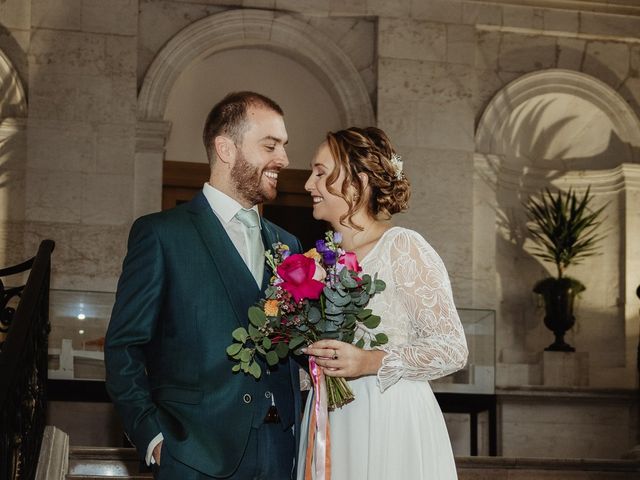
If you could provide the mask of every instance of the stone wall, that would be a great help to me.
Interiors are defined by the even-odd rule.
[[[503,190],[490,163],[536,155],[541,151],[525,141],[531,128],[514,129],[518,155],[479,150],[478,125],[496,95],[522,76],[554,68],[582,73],[603,84],[637,119],[640,114],[640,8],[629,2],[556,2],[561,8],[551,8],[549,1],[401,0],[306,1],[288,0],[0,0],[0,48],[29,101],[22,110],[8,107],[6,97],[0,97],[0,261],[12,263],[34,252],[41,238],[55,239],[53,283],[54,288],[114,291],[130,225],[136,216],[159,208],[163,149],[172,126],[161,110],[152,113],[142,101],[153,73],[153,62],[183,30],[216,15],[240,10],[246,15],[272,16],[271,24],[244,32],[245,38],[263,36],[266,49],[286,30],[281,25],[308,25],[308,45],[288,44],[287,55],[320,76],[322,69],[309,53],[315,36],[330,39],[337,55],[353,76],[340,87],[341,75],[320,79],[352,118],[371,119],[388,132],[405,160],[405,168],[414,188],[411,209],[397,221],[421,232],[441,255],[451,275],[457,306],[497,310],[496,345],[499,384],[504,386],[544,384],[541,351],[550,335],[544,328],[529,287],[546,271],[518,240],[502,234],[500,220],[511,211],[521,215],[519,200],[534,190],[515,184],[506,203],[495,199]],[[580,306],[584,320],[571,335],[579,350],[589,352],[587,383],[593,387],[633,388],[637,383],[635,364],[640,304],[633,291],[640,282],[640,214],[639,145],[623,135],[612,148],[590,156],[589,162],[573,169],[567,156],[553,157],[560,163],[545,167],[558,188],[600,181],[599,203],[608,202],[606,252],[575,274],[590,279],[588,294]],[[571,147],[582,145],[565,131],[561,137]],[[3,86],[9,75],[0,70]]]

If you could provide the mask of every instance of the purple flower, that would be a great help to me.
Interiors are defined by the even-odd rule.
[[[337,256],[336,252],[327,249],[327,250],[321,253],[325,265],[330,266],[335,265],[337,260]]]
[[[325,241],[323,240],[317,240],[315,246],[316,244],[316,249],[319,253],[324,254],[322,253],[326,252],[330,251],[326,245]]]

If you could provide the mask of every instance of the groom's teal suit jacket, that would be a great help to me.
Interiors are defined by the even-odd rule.
[[[232,374],[231,369],[234,364],[226,354],[226,348],[233,340],[230,332],[247,323],[247,309],[262,297],[262,293],[201,191],[192,201],[170,210],[141,217],[132,226],[126,255],[105,343],[106,385],[131,440],[143,458],[150,441],[162,431],[167,450],[179,461],[210,476],[226,476],[232,474],[244,455],[255,454],[245,450],[251,428],[261,424],[271,403],[269,392],[275,397],[283,428],[290,428],[300,416],[298,369],[295,362],[283,361],[276,370],[257,381],[244,373]],[[278,241],[285,243],[294,251],[301,251],[299,241],[286,231],[263,219],[262,232],[265,249]],[[271,273],[266,266],[262,291]]]

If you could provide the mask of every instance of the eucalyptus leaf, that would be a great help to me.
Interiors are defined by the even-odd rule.
[[[304,336],[295,336],[290,340],[289,344],[289,348],[290,350],[294,350],[304,344],[306,340]]]
[[[257,362],[253,361],[250,365],[248,371],[254,378],[259,379],[261,375],[262,371],[262,370],[260,366]]]
[[[241,351],[240,356],[240,360],[243,362],[248,362],[251,360],[252,356],[252,352],[250,349],[246,348],[245,348]]]
[[[363,348],[365,344],[365,342],[363,338],[361,338],[356,342],[355,346],[359,348]]]
[[[263,335],[253,324],[249,324],[248,329],[248,331],[249,335],[254,342],[259,340],[259,339],[263,337]]]
[[[232,372],[235,373],[239,372],[241,368],[241,365],[239,364],[235,364],[232,368]]]
[[[262,309],[256,306],[253,306],[249,308],[248,314],[250,323],[256,327],[261,328],[267,321],[266,315]]]
[[[374,329],[378,327],[381,321],[380,317],[376,315],[371,315],[362,322],[366,327],[370,329]]]
[[[263,347],[268,350],[271,349],[272,343],[271,339],[267,337],[264,337],[262,343]]]
[[[388,343],[388,337],[386,334],[382,333],[377,333],[375,336],[376,340],[379,345],[383,345],[387,343]]]
[[[239,343],[233,343],[227,347],[226,351],[228,355],[233,357],[235,355],[241,350],[243,345]]]
[[[242,343],[245,343],[249,336],[249,335],[245,328],[243,327],[237,327],[232,333],[232,337]]]
[[[277,364],[279,362],[279,358],[278,354],[274,351],[268,351],[266,355],[266,360],[269,366],[273,366]]]
[[[284,342],[278,342],[275,347],[275,351],[279,358],[283,359],[286,358],[289,352],[289,346]]]

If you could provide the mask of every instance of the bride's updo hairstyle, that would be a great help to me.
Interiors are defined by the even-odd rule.
[[[347,129],[328,133],[326,138],[329,149],[336,163],[334,169],[327,177],[327,188],[330,192],[343,198],[348,203],[348,211],[339,221],[344,225],[345,220],[353,227],[362,230],[360,226],[354,224],[352,218],[356,211],[363,207],[367,201],[364,191],[364,185],[358,174],[363,173],[367,175],[371,194],[366,205],[369,214],[376,218],[387,219],[392,215],[407,210],[410,193],[410,184],[402,170],[402,164],[384,131],[374,127],[361,128],[353,127]],[[345,171],[345,178],[340,193],[332,188],[341,171]],[[354,193],[349,191],[350,185],[355,189]]]

